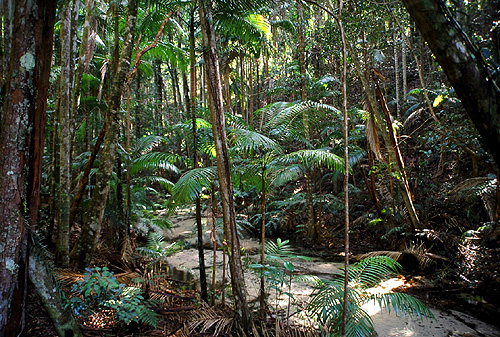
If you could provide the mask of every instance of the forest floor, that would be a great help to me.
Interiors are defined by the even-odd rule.
[[[425,289],[429,289],[427,281],[421,277],[406,277],[402,276],[385,281],[376,291],[383,292],[392,290],[409,292],[423,301],[431,308],[436,320],[422,319],[406,316],[402,316],[381,308],[376,303],[367,303],[364,307],[372,317],[378,337],[434,336],[438,337],[445,336],[500,336],[500,329],[466,313],[458,310],[455,302],[436,297],[432,298],[425,294]],[[194,248],[196,243],[195,228],[195,218],[186,215],[173,221],[173,228],[165,233],[166,238],[172,241],[184,240],[189,248],[184,250],[169,258],[170,266],[177,270],[184,270],[195,278],[199,272],[198,263],[198,251]],[[298,260],[293,260],[296,270],[302,274],[316,275],[321,278],[326,278],[342,266],[342,262],[333,262],[320,258],[313,258],[312,261]],[[292,282],[291,292],[295,300],[303,304],[306,302],[313,290],[312,285]],[[241,245],[246,253],[246,258],[254,262],[258,262],[259,241],[248,237],[241,240]],[[249,295],[248,302],[255,302],[257,298],[260,284],[257,276],[251,272],[245,272],[245,279]],[[213,251],[205,248],[205,259],[207,271],[207,279],[211,279],[213,260]],[[216,277],[220,283],[222,266],[222,256],[217,254],[216,265]],[[283,298],[278,305],[283,309],[288,303],[287,298]],[[203,237],[208,238],[210,234],[208,230]]]
[[[455,300],[444,297],[440,291],[430,286],[426,277],[405,275],[387,281],[373,291],[383,292],[392,290],[410,293],[425,302],[431,309],[437,320],[419,319],[415,317],[401,316],[380,307],[374,303],[367,303],[364,307],[371,316],[377,333],[379,337],[440,336],[470,336],[487,337],[500,336],[500,329],[481,320],[485,319],[479,311],[469,310],[465,307],[460,307]],[[184,241],[185,248],[168,258],[169,268],[174,277],[195,285],[199,274],[199,266],[198,252],[196,248],[195,219],[191,213],[187,212],[173,219],[173,228],[162,233],[169,242]],[[179,329],[190,316],[181,314],[163,316],[157,330],[131,333],[116,328],[84,329],[85,336],[164,336],[175,335],[175,329]],[[47,314],[33,290],[30,290],[26,318],[27,324],[23,336],[44,337],[57,336]],[[311,261],[301,260],[292,260],[295,270],[301,274],[308,274],[323,278],[327,278],[342,266],[341,257],[337,256],[325,257],[313,257]],[[311,324],[293,312],[302,312],[313,289],[312,285],[293,281],[290,289],[285,289],[293,294],[295,302],[290,309],[293,324]],[[260,281],[255,273],[246,268],[245,278],[248,294],[248,300],[257,310]],[[259,261],[259,242],[251,237],[247,237],[240,241],[245,253],[244,260],[245,265]],[[277,301],[269,300],[275,316],[283,316],[289,304],[288,297],[282,295]],[[213,250],[207,245],[204,251],[208,284],[212,283]],[[220,288],[222,276],[222,254],[216,254],[216,283]],[[208,230],[204,236],[205,242],[209,240],[210,234]]]

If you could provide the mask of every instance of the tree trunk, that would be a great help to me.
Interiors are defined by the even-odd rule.
[[[305,179],[305,185],[307,208],[307,217],[308,239],[313,241],[317,238],[318,233],[316,225],[314,209],[313,194],[314,187],[313,172],[313,168],[306,168]],[[307,100],[306,74],[305,53],[305,45],[303,33],[304,31],[304,23],[303,6],[300,0],[297,4],[298,8],[300,24],[299,33],[299,60],[300,66],[301,86],[300,90],[302,103]],[[303,113],[303,120],[305,137],[308,143],[311,144],[311,136],[309,112],[306,108]]]
[[[199,0],[199,11],[203,37],[204,49],[204,56],[209,96],[209,104],[211,109],[213,133],[217,156],[217,163],[222,205],[224,229],[229,245],[230,252],[229,257],[231,276],[232,291],[234,299],[235,312],[240,326],[249,334],[251,330],[251,322],[250,313],[247,302],[243,272],[241,260],[241,255],[236,223],[230,167],[230,161],[226,134],[221,81],[219,70],[219,62],[216,50],[216,44],[212,12],[212,1],[207,1]]]
[[[62,10],[60,35],[61,45],[61,64],[60,87],[59,126],[59,172],[57,238],[56,245],[55,263],[58,267],[67,268],[69,264],[69,240],[71,196],[71,148],[72,130],[73,126],[71,113],[73,92],[73,80],[72,76],[74,64],[72,29],[72,15],[75,2],[69,1]]]
[[[121,98],[123,91],[123,85],[129,70],[131,55],[133,47],[135,27],[137,12],[137,0],[130,0],[128,4],[128,10],[127,19],[120,58],[116,73],[113,77],[113,83],[111,89],[109,106],[106,115],[106,132],[103,145],[101,160],[96,179],[96,183],[85,219],[82,225],[82,231],[74,248],[71,254],[71,259],[74,264],[81,268],[85,268],[89,265],[98,242],[101,229],[104,212],[109,190],[111,177],[115,161],[116,149],[118,142]]]
[[[189,37],[190,45],[190,91],[191,95],[190,100],[190,112],[192,121],[193,133],[193,167],[194,169],[198,168],[197,126],[196,119],[196,75],[195,32],[195,25],[194,20],[195,12],[194,8],[191,14]],[[201,298],[208,303],[208,295],[206,274],[203,244],[203,229],[202,225],[201,202],[200,195],[196,199],[196,215],[198,250],[200,274],[200,282]],[[214,242],[214,246],[216,246],[216,242]]]
[[[46,105],[52,48],[52,43],[56,4],[51,1],[24,0],[14,2],[14,14],[12,24],[12,42],[6,40],[6,44],[12,46],[8,66],[9,71],[6,77],[5,101],[0,116],[0,139],[2,139],[0,169],[0,230],[0,336],[17,336],[23,331],[24,315],[28,269],[27,236],[25,216],[33,214],[33,219],[29,219],[30,223],[35,224],[39,198],[39,192]]]
[[[155,110],[158,117],[160,128],[163,128],[164,121],[163,118],[163,91],[164,85],[161,71],[162,61],[158,59],[154,61],[153,65],[154,69],[154,78],[156,90],[156,99]]]
[[[41,258],[41,252],[34,252],[32,249],[29,262],[29,272],[30,280],[37,293],[41,299],[46,310],[53,323],[58,335],[62,337],[69,336],[79,337],[83,335],[80,330],[79,326],[75,320],[69,307],[65,306],[60,294],[59,287],[56,282],[52,273],[48,271]]]
[[[411,0],[402,0],[412,18],[416,24],[455,90],[469,116],[475,125],[498,165],[500,162],[500,111],[500,91],[489,72],[481,54],[472,44],[463,31],[453,18],[443,2],[438,0],[427,0],[423,1]]]

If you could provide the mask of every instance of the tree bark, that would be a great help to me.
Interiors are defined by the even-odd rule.
[[[127,21],[124,34],[123,43],[117,70],[113,78],[113,83],[111,89],[109,106],[106,115],[106,132],[104,140],[101,160],[96,178],[96,182],[88,210],[82,227],[82,231],[74,248],[71,254],[72,263],[81,268],[87,267],[91,261],[94,252],[98,242],[101,229],[103,216],[110,186],[111,177],[115,161],[116,149],[118,142],[121,98],[123,91],[123,84],[129,71],[131,55],[133,47],[137,10],[137,0],[129,0],[128,7]]]
[[[46,310],[53,323],[58,335],[62,337],[69,336],[79,337],[83,336],[81,331],[71,312],[70,308],[65,306],[60,295],[59,287],[54,279],[53,275],[44,264],[40,256],[41,252],[34,252],[32,251],[29,262],[29,272],[30,280],[41,299]]]
[[[15,336],[21,333],[24,325],[24,314],[28,273],[27,235],[25,217],[33,214],[33,218],[29,218],[29,223],[35,224],[38,205],[44,128],[48,82],[52,52],[53,28],[56,4],[51,1],[35,0],[14,1],[12,28],[12,41],[5,41],[11,48],[6,79],[5,101],[0,116],[0,137],[1,141],[0,156],[0,217],[0,290],[0,336]]]
[[[192,121],[193,133],[193,168],[195,169],[199,167],[198,162],[197,130],[196,115],[196,77],[195,30],[195,24],[194,20],[195,14],[195,8],[191,13],[191,18],[189,27],[190,55],[190,95],[191,93],[190,102],[190,112]],[[196,211],[197,237],[198,251],[200,274],[200,286],[201,298],[208,303],[208,293],[205,266],[205,262],[203,244],[203,229],[202,225],[201,202],[200,196],[198,196],[195,203]],[[213,244],[216,246],[216,240]],[[215,263],[213,267],[215,268]]]
[[[500,164],[500,90],[489,73],[482,56],[475,46],[471,43],[465,33],[456,22],[442,1],[436,0],[403,0],[404,5],[431,49],[456,92],[469,116],[479,132],[497,164]]]
[[[237,230],[233,197],[233,188],[231,179],[230,164],[226,134],[221,80],[219,69],[219,61],[216,49],[216,44],[212,12],[213,0],[207,1],[199,0],[199,11],[202,30],[204,47],[203,50],[209,96],[209,103],[211,110],[213,132],[216,149],[218,173],[222,205],[224,229],[229,245],[230,252],[229,257],[231,276],[232,291],[234,299],[235,312],[237,316],[238,322],[245,332],[250,333],[251,329],[251,320],[246,295],[239,242]]]
[[[62,11],[60,35],[61,45],[61,64],[60,87],[59,132],[59,178],[57,235],[55,261],[58,267],[67,268],[69,264],[69,239],[71,195],[71,140],[73,132],[73,126],[71,112],[72,107],[73,83],[72,73],[74,68],[72,28],[72,12],[76,2],[70,1],[64,7]]]

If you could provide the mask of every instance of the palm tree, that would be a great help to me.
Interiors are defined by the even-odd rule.
[[[373,321],[367,312],[361,306],[369,301],[377,301],[381,308],[386,308],[390,312],[391,308],[396,313],[406,315],[414,315],[427,318],[434,318],[432,312],[418,300],[406,294],[390,292],[379,294],[367,291],[368,289],[376,286],[385,280],[398,274],[401,267],[397,262],[386,256],[369,257],[349,267],[347,278],[349,285],[347,295],[347,319],[345,330],[345,336],[371,336],[374,332]],[[332,280],[324,280],[322,286],[311,295],[312,299],[307,308],[308,312],[315,317],[320,325],[320,330],[325,331],[327,336],[338,336],[343,326],[342,314],[344,310],[344,287],[345,269],[342,269],[338,274],[334,275]]]

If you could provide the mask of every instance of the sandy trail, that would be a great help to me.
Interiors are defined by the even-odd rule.
[[[453,310],[444,311],[436,309],[432,309],[437,320],[420,319],[413,317],[400,317],[393,312],[389,313],[373,303],[367,303],[364,307],[372,317],[378,337],[401,337],[434,336],[438,337],[453,336],[474,337],[472,336],[491,337],[500,336],[500,329],[480,321],[464,313]],[[163,234],[169,241],[185,241],[188,247],[195,247],[196,242],[195,227],[195,219],[188,213],[173,220],[174,227]],[[198,278],[199,271],[198,264],[198,251],[194,248],[189,248],[175,254],[168,259],[169,264],[176,269],[191,273],[194,279]],[[293,261],[295,267],[305,273],[317,274],[321,277],[337,271],[341,264],[314,259],[310,261]],[[246,271],[245,278],[248,295],[248,301],[256,301],[259,291],[260,279],[252,271]],[[248,254],[244,257],[245,263],[252,263],[259,260],[257,253],[259,245],[258,241],[250,239],[243,239],[240,244]],[[306,302],[313,289],[311,285],[292,283],[291,292],[298,301]],[[213,251],[205,248],[205,259],[208,283],[212,282]],[[216,257],[216,278],[218,283],[222,277],[222,255],[219,251]],[[384,283],[380,289],[388,290],[402,285],[402,281],[398,279],[392,279]],[[288,300],[286,296],[279,299],[279,306],[286,307]],[[208,231],[204,236],[205,240],[209,237]]]

